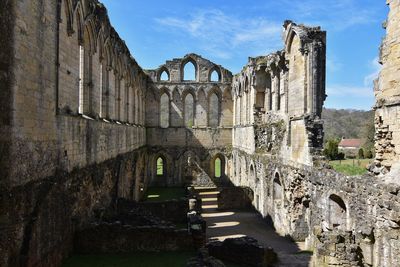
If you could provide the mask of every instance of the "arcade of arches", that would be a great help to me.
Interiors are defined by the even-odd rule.
[[[376,84],[376,142],[377,156],[367,175],[349,178],[328,168],[322,155],[323,139],[323,125],[321,114],[326,95],[325,87],[326,59],[326,32],[319,27],[310,27],[287,20],[283,25],[283,49],[268,55],[251,57],[240,72],[234,75],[222,66],[193,53],[169,60],[153,70],[143,70],[110,23],[106,8],[96,0],[21,1],[2,1],[0,8],[2,36],[8,37],[0,41],[0,81],[2,85],[0,97],[0,257],[0,266],[57,267],[73,248],[74,234],[125,202],[139,204],[149,187],[187,186],[229,188],[250,193],[250,204],[262,218],[270,222],[281,236],[289,236],[314,252],[312,264],[316,266],[370,266],[379,267],[400,266],[400,192],[398,184],[400,134],[399,113],[399,79],[400,1],[386,0],[391,10],[386,24],[387,36],[381,48],[382,73]],[[170,236],[185,236],[187,232],[173,232]],[[132,228],[115,226],[122,231]]]

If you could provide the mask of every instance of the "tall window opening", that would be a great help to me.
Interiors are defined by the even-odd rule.
[[[255,171],[253,165],[250,165],[250,177],[251,181],[255,181],[256,183],[258,182],[257,179]]]
[[[79,105],[78,110],[79,114],[83,114],[84,110],[84,47],[81,45],[79,48],[80,52],[79,53],[80,58],[79,59]]]
[[[221,81],[220,74],[215,70],[213,71],[212,72],[210,76],[210,81],[213,82],[219,82]]]
[[[164,128],[168,128],[169,126],[169,96],[165,93],[163,93],[160,100],[160,127]]]
[[[161,74],[160,76],[160,80],[163,81],[169,81],[170,78],[168,72],[164,70]]]
[[[139,119],[139,95],[138,90],[135,90],[135,122],[136,124],[140,124]]]
[[[115,102],[115,119],[117,120],[121,120],[121,109],[120,111],[121,105],[121,91],[120,84],[121,86],[121,81],[118,76],[117,76],[115,80],[115,87],[116,91]]]
[[[184,119],[185,127],[191,128],[194,124],[194,98],[192,94],[188,93],[185,98],[184,103]]]
[[[277,86],[275,94],[276,92],[276,109],[279,111],[281,108],[281,96],[280,91],[281,85],[280,76],[278,73],[276,80],[277,78]]]
[[[255,108],[260,109],[265,107],[265,95],[267,84],[267,74],[265,71],[265,69],[262,69],[256,72],[255,84],[256,94]]]
[[[216,158],[215,161],[215,176],[216,178],[220,178],[222,176],[222,172],[221,168],[222,168],[221,160],[220,158]]]
[[[127,83],[125,86],[125,95],[124,93],[125,99],[125,105],[124,116],[124,120],[125,122],[129,122],[129,117],[130,101],[130,97],[129,92],[130,94],[130,89]]]
[[[280,179],[278,172],[277,174],[276,172],[275,177],[273,183],[273,196],[274,200],[282,200],[283,198],[283,188]]]
[[[215,92],[211,94],[209,101],[209,113],[208,111],[209,117],[209,127],[218,127],[219,125],[219,120],[220,106],[219,99],[216,93]]]
[[[164,171],[165,173],[164,166],[164,161],[160,156],[157,160],[156,168],[157,170],[156,169],[157,173],[157,176],[164,176]]]
[[[266,100],[267,111],[268,110],[272,110],[272,83],[271,76],[268,72],[267,76],[266,85],[266,91],[265,91],[267,95]]]
[[[183,80],[186,81],[195,81],[196,79],[196,70],[195,66],[193,62],[190,61],[186,63],[183,70]]]

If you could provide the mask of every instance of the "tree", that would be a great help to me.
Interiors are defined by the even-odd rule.
[[[365,153],[365,155],[364,155],[366,158],[372,158],[373,157],[374,149],[375,128],[374,121],[372,120],[368,120],[363,129],[363,137],[365,138],[365,142],[363,146]],[[370,153],[370,154],[368,153],[368,156],[366,155],[369,150]],[[371,153],[371,156],[369,157],[369,156]]]
[[[339,154],[338,150],[338,146],[339,142],[337,139],[329,139],[325,145],[324,154],[328,159],[333,160],[338,159]]]
[[[373,154],[371,150],[369,149],[368,148],[365,152],[365,156],[364,154],[365,158],[371,159],[372,157],[373,159]]]
[[[364,152],[363,148],[360,148],[358,152],[358,158],[360,159],[364,159]]]

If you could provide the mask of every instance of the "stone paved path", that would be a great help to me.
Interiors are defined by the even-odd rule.
[[[255,211],[225,211],[221,212],[217,210],[217,196],[218,192],[217,188],[197,188],[201,198],[203,211],[202,215],[207,222],[207,236],[208,240],[218,240],[222,241],[227,238],[249,236],[258,240],[260,244],[268,247],[272,247],[278,255],[280,262],[275,266],[304,267],[312,267],[311,262],[310,255],[305,253],[301,253],[304,243],[295,243],[285,238],[278,235],[271,226],[266,223]]]

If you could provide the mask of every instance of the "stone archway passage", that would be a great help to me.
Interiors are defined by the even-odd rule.
[[[222,174],[222,169],[221,171],[222,165],[222,163],[220,158],[219,157],[215,159],[215,177],[217,178],[221,178]]]
[[[259,243],[266,247],[272,247],[279,257],[279,262],[276,266],[288,266],[307,267],[311,262],[311,255],[307,253],[301,253],[304,247],[304,242],[295,243],[285,238],[278,235],[273,228],[254,211],[249,209],[244,211],[230,210],[218,211],[218,199],[219,189],[215,187],[198,187],[196,189],[202,201],[203,217],[207,223],[207,241],[217,240],[222,241],[228,238],[235,238],[249,236],[257,239]]]
[[[165,172],[164,161],[160,156],[157,160],[156,167],[156,172],[157,176],[164,176]]]

